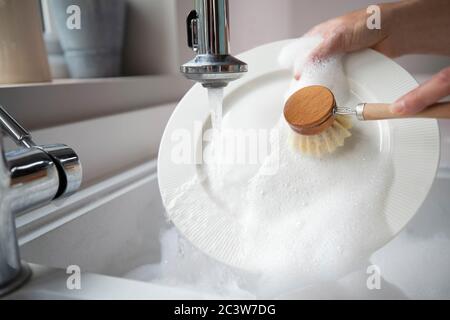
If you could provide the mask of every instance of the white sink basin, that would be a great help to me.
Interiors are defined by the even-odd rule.
[[[213,295],[186,289],[120,278],[129,271],[143,264],[156,263],[160,261],[160,251],[159,236],[162,229],[167,225],[164,218],[164,211],[160,197],[156,177],[156,162],[149,162],[81,191],[68,199],[19,216],[16,221],[22,258],[31,264],[33,275],[31,280],[24,287],[5,298],[12,299],[207,299],[213,299],[218,297]],[[65,273],[68,265],[78,265],[81,270],[81,290],[69,290],[66,283],[70,274]]]
[[[106,299],[111,300],[122,299],[144,300],[151,299],[155,300],[164,299],[213,299],[214,297],[210,295],[207,296],[200,293],[179,288],[156,285],[150,283],[135,281],[114,277],[89,273],[85,273],[81,274],[81,289],[68,289],[66,284],[68,275],[63,269],[52,268],[31,264],[33,275],[31,279],[25,286],[6,297],[6,299],[61,300],[84,299],[101,300]]]
[[[220,297],[197,290],[124,279],[125,274],[142,265],[158,263],[161,259],[159,235],[167,226],[157,184],[155,162],[149,162],[84,190],[63,202],[56,203],[20,216],[17,220],[18,233],[23,259],[32,263],[33,278],[26,286],[6,298],[14,299],[212,299]],[[424,267],[419,265],[417,269],[410,268],[406,277],[402,260],[411,264],[420,263],[421,256],[414,254],[414,243],[405,242],[410,235],[419,235],[423,239],[432,237],[435,229],[450,238],[450,223],[448,190],[450,190],[450,179],[440,178],[435,183],[421,210],[402,233],[387,246],[379,251],[371,263],[381,264],[386,292],[365,294],[367,290],[360,282],[365,280],[365,273],[345,279],[337,284],[323,285],[293,294],[280,295],[284,298],[393,298],[416,297],[417,288],[426,285],[435,286],[432,295],[439,298],[450,298],[449,275],[445,265],[450,263],[450,257],[446,260],[427,257],[427,265],[445,264],[433,269],[434,277],[427,282],[423,282]],[[82,271],[81,290],[68,290],[66,284],[68,276],[65,271],[69,265],[78,265]],[[389,263],[395,256],[397,263]]]

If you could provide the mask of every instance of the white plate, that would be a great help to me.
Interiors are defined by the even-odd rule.
[[[384,214],[393,235],[399,232],[413,216],[422,204],[431,186],[437,170],[439,155],[439,132],[436,119],[403,119],[378,122],[379,130],[380,151],[388,153],[393,163],[394,177],[386,200]],[[269,129],[275,125],[281,114],[283,106],[283,98],[292,76],[289,72],[280,68],[277,62],[278,53],[291,39],[261,46],[240,55],[239,58],[248,63],[250,72],[241,79],[233,82],[225,89],[224,116],[224,127],[261,128]],[[173,140],[174,134],[183,130],[192,134],[196,156],[201,153],[201,131],[194,129],[194,122],[200,121],[203,127],[210,127],[208,99],[206,90],[197,83],[181,100],[170,119],[165,130],[160,147],[158,162],[158,178],[164,204],[170,213],[170,203],[166,200],[173,198],[177,188],[189,181],[198,173],[198,165],[192,161],[188,164],[176,164],[172,159],[172,152],[177,142]],[[391,60],[371,49],[348,55],[344,61],[344,68],[349,81],[354,101],[379,102],[392,102],[415,87],[417,83],[408,72]],[[227,222],[216,217],[213,221],[200,203],[196,209],[184,216],[176,215],[170,218],[180,232],[196,246],[219,260],[238,267],[240,263],[235,256],[239,243],[233,239],[233,228],[225,228]]]

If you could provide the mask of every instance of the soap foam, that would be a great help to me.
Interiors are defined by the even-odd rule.
[[[304,281],[340,276],[361,262],[367,260],[368,255],[389,239],[390,233],[382,215],[383,205],[391,175],[390,161],[377,150],[377,138],[371,131],[376,130],[375,126],[366,124],[357,128],[356,137],[351,145],[330,156],[320,159],[307,157],[292,151],[285,144],[280,150],[280,155],[272,154],[262,166],[261,170],[272,161],[271,157],[280,157],[281,166],[277,174],[273,176],[257,174],[251,179],[247,193],[248,205],[243,215],[253,231],[247,233],[248,237],[245,242],[254,258],[249,260],[249,268],[260,268],[266,273],[282,272],[295,274]],[[290,130],[282,118],[279,124],[281,141],[286,141]]]
[[[309,56],[313,49],[317,47],[323,40],[323,38],[319,36],[315,36],[311,37],[304,37],[291,42],[282,49],[278,57],[278,62],[281,67],[287,69],[293,69],[296,67],[300,69],[306,64]]]
[[[309,37],[301,38],[295,41],[283,48],[279,56],[279,64],[284,68],[289,69],[293,68],[300,71],[301,78],[298,80],[293,79],[285,96],[285,100],[298,90],[304,87],[314,85],[321,85],[330,89],[334,94],[338,105],[344,104],[348,99],[349,89],[342,63],[342,55],[333,56],[321,61],[317,61],[313,62],[308,60],[310,52],[323,41],[321,37]]]
[[[195,213],[202,210],[211,216],[226,217],[230,223],[235,225],[235,232],[241,246],[237,252],[245,269],[253,271],[253,275],[259,279],[242,292],[235,292],[237,296],[248,291],[259,297],[266,297],[294,286],[303,286],[319,281],[337,278],[359,267],[368,260],[370,254],[390,238],[391,234],[382,214],[384,202],[392,176],[392,169],[389,157],[379,151],[378,125],[374,123],[357,124],[353,130],[353,137],[336,153],[320,159],[306,157],[290,149],[287,137],[290,130],[282,116],[275,128],[278,134],[272,136],[271,147],[272,152],[257,171],[243,167],[222,166],[220,175],[214,174],[217,166],[204,164],[198,174],[175,191],[161,190],[167,207],[169,218],[188,223],[195,221]],[[224,287],[241,288],[243,282],[236,279],[249,279],[249,277],[216,262],[195,251],[190,251],[164,260],[171,261],[163,265],[157,278],[161,281],[179,277],[179,281],[186,282],[186,270],[192,270],[187,274],[193,274],[191,283],[220,283],[215,288]],[[335,93],[338,103],[345,103],[350,95],[340,57],[333,57],[328,60],[304,65],[301,80],[292,82],[287,95],[304,86],[315,84],[327,86]],[[302,38],[289,46],[280,54],[280,63],[287,68],[305,62],[311,50],[320,43],[321,39]],[[274,175],[266,175],[267,168],[275,162],[279,162],[279,171]],[[169,271],[175,264],[178,269]]]
[[[247,277],[239,271],[223,265],[193,247],[183,236],[179,235],[175,228],[171,228],[162,232],[161,239],[161,264],[145,265],[135,269],[128,273],[125,277],[131,279],[176,287],[182,287],[194,290],[201,290],[202,292],[225,297],[238,297],[242,299],[252,299],[256,296],[242,288],[246,286]]]

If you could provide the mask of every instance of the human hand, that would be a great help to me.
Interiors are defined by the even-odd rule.
[[[371,48],[391,58],[413,53],[426,54],[450,55],[450,44],[448,40],[448,35],[450,31],[450,0],[406,0],[378,5],[380,9],[381,29],[368,29],[367,24],[368,15],[365,9],[356,11],[340,17],[329,20],[311,29],[306,35],[310,36],[319,35],[325,40],[310,54],[309,61],[322,60],[334,54],[351,52],[367,48]],[[298,81],[302,66],[297,66],[293,73]]]
[[[409,114],[414,114],[419,112],[450,94],[450,67],[447,67],[435,75],[429,80],[405,95],[392,104],[390,108],[393,113],[408,115]]]
[[[332,55],[356,51],[366,48],[371,48],[380,52],[390,57],[395,57],[399,55],[396,51],[395,44],[391,39],[391,26],[393,21],[394,5],[387,4],[385,5],[380,5],[381,13],[381,29],[369,29],[367,26],[367,19],[369,16],[365,10],[360,10],[329,20],[314,27],[304,35],[307,36],[321,36],[323,39],[322,43],[313,50],[308,60],[311,61],[323,60]],[[294,77],[298,80],[300,76],[302,66],[298,66],[294,71]]]

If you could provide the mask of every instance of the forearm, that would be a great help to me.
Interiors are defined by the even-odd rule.
[[[391,41],[395,46],[396,55],[400,55],[416,53],[431,54],[450,55],[450,0],[407,0],[394,3],[386,4],[392,11],[391,23],[389,23]]]

